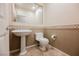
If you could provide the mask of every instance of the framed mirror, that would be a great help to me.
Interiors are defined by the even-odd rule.
[[[16,17],[15,22],[17,22],[29,24],[34,24],[37,25],[35,24],[40,25],[38,24],[43,24],[43,6],[39,5],[41,4],[31,3],[16,3],[15,6],[16,15],[15,19]]]

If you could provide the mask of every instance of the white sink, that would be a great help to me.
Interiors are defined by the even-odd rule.
[[[33,31],[31,30],[27,30],[19,29],[17,30],[13,30],[12,32],[17,36],[24,36],[28,35]]]
[[[27,53],[26,46],[26,36],[31,34],[32,30],[27,30],[19,29],[17,30],[13,30],[12,33],[13,33],[17,36],[21,36],[21,51],[20,55],[23,55]]]

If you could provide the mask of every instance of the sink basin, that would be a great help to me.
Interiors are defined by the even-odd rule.
[[[13,33],[17,36],[24,36],[28,35],[33,31],[31,30],[27,30],[20,29],[16,30],[13,30],[12,33]]]
[[[20,55],[25,55],[27,53],[26,46],[26,36],[30,35],[32,31],[33,30],[29,30],[20,29],[16,30],[13,30],[12,33],[13,33],[17,36],[21,36],[21,50]]]

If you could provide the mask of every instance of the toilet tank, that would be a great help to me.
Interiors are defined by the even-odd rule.
[[[37,32],[35,33],[36,39],[36,40],[44,38],[43,37],[43,32]]]

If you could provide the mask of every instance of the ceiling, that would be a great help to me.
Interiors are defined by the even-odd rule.
[[[16,8],[19,8],[27,10],[32,10],[33,5],[34,6],[38,8],[38,7],[42,7],[46,4],[40,3],[17,3],[15,4]]]

